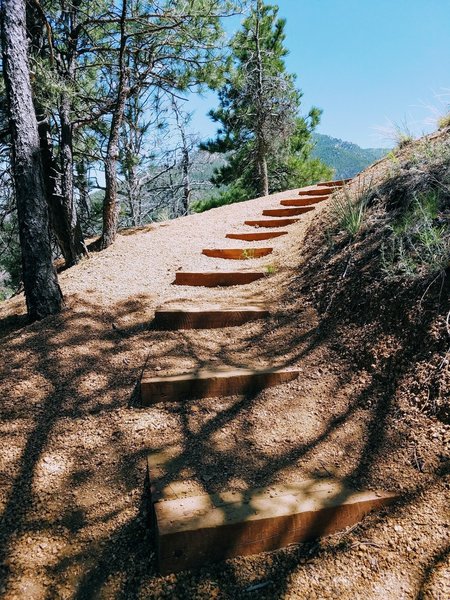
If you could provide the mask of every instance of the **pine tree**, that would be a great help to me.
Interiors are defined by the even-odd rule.
[[[263,4],[263,0],[256,0],[250,15],[232,41],[232,62],[225,85],[219,91],[219,108],[210,112],[211,119],[220,124],[217,138],[202,145],[211,152],[229,153],[227,164],[218,170],[214,178],[215,185],[231,185],[233,194],[239,199],[246,195],[264,195],[283,188],[287,181],[299,186],[329,175],[329,169],[319,161],[308,162],[311,149],[310,140],[312,131],[319,121],[320,111],[314,107],[306,118],[299,117],[301,94],[295,87],[295,77],[287,72],[284,61],[287,51],[284,45],[285,36],[284,31],[285,21],[278,18],[278,7]]]
[[[9,116],[9,125],[12,153],[12,167],[14,178],[22,262],[23,279],[28,312],[30,319],[35,320],[57,312],[61,309],[62,297],[52,259],[49,232],[49,221],[37,123],[32,97],[25,20],[25,0],[3,0],[0,13],[4,76]]]

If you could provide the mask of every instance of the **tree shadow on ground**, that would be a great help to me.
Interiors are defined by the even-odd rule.
[[[161,332],[150,329],[148,316],[153,300],[145,296],[104,308],[80,298],[50,323],[35,324],[8,338],[4,354],[4,406],[1,432],[3,447],[16,449],[4,471],[10,480],[3,512],[0,558],[6,589],[21,590],[22,570],[38,565],[31,576],[43,586],[42,596],[49,600],[65,594],[78,600],[96,598],[207,597],[210,581],[215,581],[223,597],[245,597],[249,579],[240,572],[241,559],[207,567],[189,576],[157,577],[155,554],[148,525],[148,488],[144,486],[145,454],[177,445],[177,452],[167,469],[166,484],[189,475],[206,495],[235,486],[238,479],[244,489],[277,483],[291,465],[299,465],[299,472],[317,478],[315,455],[338,438],[353,442],[351,433],[355,415],[360,416],[362,433],[341,473],[344,481],[356,489],[380,484],[402,490],[402,498],[391,510],[392,515],[410,512],[416,499],[448,474],[430,458],[427,475],[407,464],[401,486],[386,477],[379,464],[393,464],[388,454],[402,451],[409,439],[394,435],[393,424],[403,409],[398,400],[399,387],[415,363],[430,351],[430,333],[436,318],[436,295],[427,296],[418,327],[411,327],[410,317],[388,301],[397,293],[397,302],[411,298],[397,289],[372,288],[372,278],[354,278],[353,285],[331,290],[333,273],[323,273],[329,287],[320,291],[328,308],[319,317],[303,299],[311,295],[311,286],[324,284],[307,268],[298,281],[286,283],[276,305],[286,307],[265,322],[220,332]],[[326,406],[319,431],[267,450],[254,442],[254,432],[262,425],[253,418],[265,403],[277,401],[285,407],[298,403],[298,415],[308,391],[295,382],[259,394],[247,393],[241,397],[138,409],[127,407],[143,371],[198,369],[217,364],[240,367],[244,358],[249,365],[302,366],[301,384],[319,385],[312,373],[327,360],[322,378],[328,381]],[[306,561],[325,560],[329,551],[320,543],[313,542],[274,554],[262,570],[259,582],[273,581],[259,590],[259,597],[282,598],[288,591],[291,577]],[[421,586],[425,587],[441,555],[433,556],[432,545]],[[349,546],[338,537],[332,548],[335,560],[344,560]],[[375,530],[387,515],[385,511],[361,527],[365,533]],[[216,437],[233,425],[235,434],[230,443],[219,445]],[[378,339],[389,339],[389,348],[372,353]],[[340,271],[347,259],[344,248],[333,266]],[[56,555],[41,551],[42,541],[57,548]],[[354,274],[364,272],[365,265],[353,258]],[[361,371],[370,376],[354,385]],[[30,376],[28,387],[19,385]],[[275,275],[283,282],[285,271]],[[327,369],[337,364],[337,374]],[[192,410],[200,405],[200,416]],[[448,311],[448,299],[441,306]]]

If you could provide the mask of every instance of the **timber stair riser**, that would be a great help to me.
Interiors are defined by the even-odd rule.
[[[319,189],[315,189],[307,190],[303,190],[299,192],[299,196],[313,196],[330,195],[333,191],[332,189],[326,188]]]
[[[299,376],[297,370],[267,369],[258,371],[242,369],[219,371],[204,371],[184,374],[179,376],[153,377],[149,374],[144,374],[141,383],[141,402],[144,407],[160,402],[169,402],[207,398],[212,397],[253,394],[267,388],[291,381]]]
[[[245,224],[250,226],[257,227],[265,227],[269,228],[276,227],[284,227],[296,223],[299,219],[272,219],[266,220],[245,221]]]
[[[161,330],[212,329],[243,325],[248,322],[263,318],[267,318],[270,314],[268,309],[257,307],[241,307],[234,309],[184,309],[168,309],[160,308],[155,312],[154,327]]]
[[[316,208],[307,206],[305,207],[294,208],[274,209],[267,209],[263,211],[263,216],[280,217],[288,217],[295,216],[307,213],[314,210]]]
[[[318,480],[241,492],[228,492],[210,495],[194,496],[183,493],[183,482],[174,482],[173,491],[158,488],[157,482],[152,484],[153,495],[152,502],[159,570],[163,574],[199,567],[206,563],[278,549],[293,543],[300,543],[335,533],[357,523],[372,510],[379,509],[391,503],[395,498],[394,494],[375,492],[357,492],[341,487],[339,483]],[[149,478],[152,482],[153,468],[149,456]]]
[[[266,273],[262,272],[228,272],[225,271],[221,272],[203,272],[199,273],[181,272],[176,273],[175,285],[196,286],[213,287],[242,285],[246,285],[264,277]]]
[[[345,179],[341,180],[331,181],[318,183],[317,186],[331,187],[340,188],[347,184],[352,180],[350,179]]]
[[[280,203],[282,206],[293,207],[307,207],[311,205],[316,204],[328,200],[330,196],[326,195],[327,196],[320,196],[305,198],[300,198],[281,200]]]
[[[236,239],[244,241],[261,241],[278,237],[289,234],[288,232],[282,231],[277,231],[275,232],[248,233],[236,233],[238,234],[231,233],[226,235],[226,238],[231,239]]]
[[[273,248],[246,248],[244,249],[203,249],[202,252],[205,255],[209,257],[236,260],[241,260],[254,259],[266,256],[273,252]]]

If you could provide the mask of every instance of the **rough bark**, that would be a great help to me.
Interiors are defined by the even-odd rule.
[[[130,211],[130,215],[133,225],[136,227],[141,225],[141,216],[139,200],[136,196],[139,196],[138,191],[138,184],[136,172],[136,168],[133,164],[129,170],[127,179],[128,189],[128,199]]]
[[[260,152],[258,159],[258,167],[260,188],[260,192],[261,196],[267,196],[269,193],[269,183],[267,161],[264,152]]]
[[[103,230],[100,238],[95,246],[99,249],[105,249],[114,242],[117,233],[119,206],[117,196],[117,162],[119,155],[119,144],[120,130],[129,93],[127,72],[128,72],[125,58],[127,39],[125,30],[126,26],[127,0],[123,0],[120,23],[121,36],[120,40],[119,63],[119,77],[116,103],[113,111],[105,161],[104,160],[105,172],[105,195],[103,207]]]
[[[265,132],[264,133],[266,115],[264,109],[264,92],[263,63],[261,51],[260,34],[261,1],[257,2],[257,12],[255,37],[256,49],[256,60],[257,80],[256,84],[257,92],[257,104],[259,104],[259,109],[257,112],[257,120],[255,130],[256,135],[257,157],[257,165],[259,177],[259,185],[261,197],[269,195],[269,186],[267,162],[267,152],[264,138]]]
[[[62,193],[61,202],[62,215],[64,222],[64,240],[61,240],[64,246],[63,251],[67,266],[71,266],[79,261],[87,252],[83,237],[74,199],[74,179],[73,175],[74,169],[73,146],[73,125],[71,120],[72,104],[69,91],[75,81],[77,42],[78,44],[77,24],[80,0],[75,0],[65,12],[65,22],[67,34],[67,49],[63,60],[58,61],[59,67],[66,84],[66,88],[61,95],[59,111],[61,131],[60,143],[61,181],[61,189]]]
[[[63,194],[61,187],[61,174],[55,159],[51,139],[50,127],[45,115],[41,112],[35,101],[35,107],[38,114],[38,129],[42,159],[44,179],[52,229],[65,260],[66,266],[71,266],[77,262],[79,258],[87,253],[73,200],[73,191],[71,202],[67,202],[67,196]]]
[[[74,192],[73,171],[74,167],[73,154],[73,135],[71,119],[70,117],[71,109],[70,101],[67,93],[63,93],[61,99],[60,111],[61,135],[60,157],[61,157],[61,185],[62,196],[60,202],[61,214],[63,227],[61,228],[60,235],[57,235],[67,266],[71,266],[79,262],[80,258],[87,254],[87,249],[84,243],[83,236],[78,216],[74,199]]]
[[[77,214],[73,194],[73,165],[71,109],[71,102],[68,93],[62,92],[59,110],[61,127],[60,136],[60,159],[58,163],[55,157],[48,114],[35,96],[34,105],[38,121],[38,130],[40,141],[45,182],[52,229],[65,260],[66,266],[76,264],[87,252]],[[61,52],[56,55],[56,64],[59,73],[65,80],[69,87],[75,75],[75,56],[78,36],[71,34],[76,28],[76,16],[79,9],[79,0],[75,0],[71,5],[70,10],[65,11],[66,31],[67,42],[64,46],[64,56]],[[43,58],[47,58],[47,45],[43,43],[42,19],[35,3],[27,3],[27,29],[30,36],[33,51]]]
[[[85,219],[89,219],[90,210],[89,207],[89,185],[88,170],[86,162],[82,157],[76,163],[76,170],[75,187],[77,188],[79,196],[79,204],[81,216]]]
[[[8,104],[12,149],[12,164],[14,177],[22,259],[23,278],[28,314],[31,320],[41,319],[60,310],[62,305],[62,297],[52,259],[49,231],[49,220],[45,186],[44,182],[37,122],[32,99],[25,22],[25,2],[21,0],[3,0],[1,6],[1,32],[3,56],[3,67]]]

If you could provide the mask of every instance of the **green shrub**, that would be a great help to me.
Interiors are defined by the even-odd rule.
[[[248,194],[241,187],[233,186],[208,199],[202,200],[191,204],[190,209],[192,212],[199,213],[218,207],[248,200]]]
[[[389,226],[390,232],[389,240],[382,246],[382,264],[385,274],[389,277],[405,276],[411,278],[435,275],[448,269],[450,262],[450,230],[447,223],[443,222],[439,212],[440,198],[437,192],[432,191],[417,196],[414,201],[404,213],[398,216],[396,220]]]

